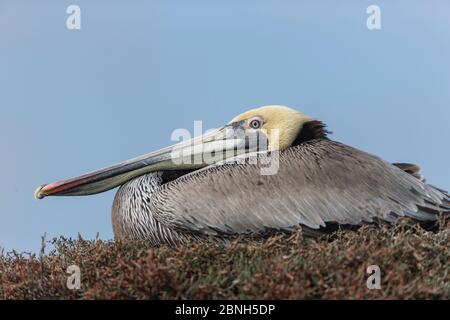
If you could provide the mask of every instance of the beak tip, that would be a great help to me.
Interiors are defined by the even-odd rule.
[[[42,185],[41,185],[35,190],[34,194],[34,198],[37,199],[42,199],[46,196],[44,195],[46,194],[42,193],[42,189],[47,185],[44,184]]]

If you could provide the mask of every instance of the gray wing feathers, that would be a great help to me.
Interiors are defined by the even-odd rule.
[[[380,219],[393,223],[398,217],[407,216],[421,221],[436,220],[439,212],[448,211],[449,201],[448,195],[442,191],[425,184],[409,173],[376,157],[342,144],[328,140],[317,140],[279,152],[279,173],[269,176],[261,176],[259,164],[228,164],[208,167],[181,177],[162,186],[152,198],[152,204],[157,220],[174,228],[212,234],[235,234],[264,232],[269,229],[286,230],[302,225],[315,229],[322,227],[331,222],[341,224],[356,225]]]

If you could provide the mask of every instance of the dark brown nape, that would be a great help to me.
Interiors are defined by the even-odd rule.
[[[332,132],[325,130],[326,126],[323,122],[316,120],[310,120],[312,121],[305,122],[299,132],[292,144],[292,146],[298,145],[307,141],[318,139],[328,139],[328,134]]]
[[[425,180],[421,173],[421,168],[418,166],[414,164],[408,163],[391,163],[395,166],[410,174],[420,180],[424,182],[425,182]]]
[[[197,169],[186,169],[184,170],[171,170],[163,171],[161,175],[162,183],[163,184],[167,183],[176,179],[180,177],[196,170]]]

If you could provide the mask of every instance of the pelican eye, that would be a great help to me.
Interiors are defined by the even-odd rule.
[[[249,125],[251,127],[249,128],[255,129],[259,129],[261,126],[261,121],[256,119],[255,119],[251,121]]]

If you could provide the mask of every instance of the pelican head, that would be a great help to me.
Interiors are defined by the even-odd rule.
[[[195,170],[246,153],[279,150],[283,150],[293,145],[300,138],[303,127],[307,124],[315,122],[311,117],[285,106],[272,105],[252,109],[239,115],[223,127],[187,141],[183,141],[171,146],[89,173],[73,178],[38,187],[35,192],[35,196],[38,200],[48,196],[90,195],[106,191],[121,185],[141,175],[158,171],[181,170]],[[265,141],[262,148],[260,141]],[[323,128],[320,122],[318,127]]]
[[[249,110],[235,117],[229,124],[242,123],[242,126],[247,130],[262,130],[267,137],[269,145],[268,146],[269,150],[283,150],[291,146],[298,135],[304,123],[314,120],[312,118],[300,112],[285,106],[275,105],[270,105]],[[278,133],[274,134],[275,130]]]

